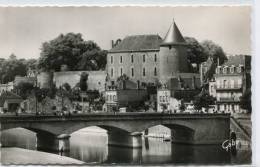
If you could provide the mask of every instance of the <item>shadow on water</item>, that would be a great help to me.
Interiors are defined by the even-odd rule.
[[[220,165],[221,164],[230,164],[231,160],[230,154],[221,148],[221,145],[197,145],[199,146],[190,145],[172,144],[172,162],[178,164],[195,164],[199,165],[214,164]]]

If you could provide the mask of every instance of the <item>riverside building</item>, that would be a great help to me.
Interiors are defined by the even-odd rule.
[[[239,55],[235,56],[229,56],[227,62],[226,62],[222,65],[217,67],[215,73],[214,80],[210,82],[209,89],[210,94],[214,97],[215,96],[217,101],[216,102],[216,107],[217,111],[221,112],[232,113],[237,113],[244,112],[240,107],[239,102],[240,104],[240,98],[246,90],[251,88],[251,74],[250,76],[251,68],[251,56],[243,55]]]

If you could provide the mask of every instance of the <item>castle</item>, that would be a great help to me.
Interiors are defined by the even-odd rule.
[[[187,44],[175,22],[173,21],[163,40],[159,35],[141,35],[127,36],[109,51],[107,57],[107,72],[110,83],[110,85],[114,85],[118,78],[124,74],[130,78],[128,79],[137,85],[144,85],[148,83],[165,85],[170,89],[178,88],[174,80],[181,82],[183,82],[178,85],[185,85],[187,88],[194,89],[195,87],[200,85],[199,76],[198,74],[190,72],[189,66],[187,58]],[[188,84],[193,83],[195,84]]]
[[[190,72],[189,63],[187,59],[187,49],[188,45],[182,35],[175,22],[173,21],[163,40],[159,35],[140,35],[128,36],[122,40],[117,40],[115,45],[113,45],[111,50],[109,50],[107,57],[107,88],[105,94],[107,109],[112,108],[115,106],[127,106],[130,104],[139,104],[146,99],[136,97],[152,97],[151,95],[155,96],[155,103],[157,100],[157,111],[161,112],[163,110],[161,106],[165,105],[168,110],[170,110],[170,99],[173,99],[176,92],[189,95],[192,91],[196,90],[201,86],[200,79],[200,75],[197,73]],[[127,78],[123,87],[118,84],[119,78]],[[148,91],[151,86],[157,90],[154,91]],[[177,101],[173,108],[178,108]]]

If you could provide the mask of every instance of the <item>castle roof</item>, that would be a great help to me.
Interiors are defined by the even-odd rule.
[[[169,45],[184,44],[185,42],[185,40],[182,35],[175,22],[174,20],[170,27],[166,35],[161,44],[162,45]]]
[[[134,51],[140,51],[155,50],[159,50],[160,45],[162,41],[162,39],[159,35],[155,35],[153,34],[151,35],[138,35],[128,36],[123,39],[120,43],[109,51],[110,52],[117,52]]]

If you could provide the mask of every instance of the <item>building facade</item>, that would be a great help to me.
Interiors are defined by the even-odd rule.
[[[109,78],[112,83],[116,82],[117,78],[118,78],[124,74],[128,76],[130,80],[136,82],[134,83],[141,82],[139,83],[146,82],[144,83],[151,82],[153,83],[158,82],[159,68],[159,52],[160,44],[162,40],[159,35],[136,35],[134,36],[128,36],[125,38],[117,45],[108,52],[107,59],[107,71]]]
[[[117,88],[113,86],[109,86],[105,93],[106,109],[106,111],[116,111],[120,108],[123,107],[127,107],[131,106],[135,108],[139,106],[147,97],[147,91],[144,89],[117,89]]]
[[[228,60],[223,65],[219,66],[216,68],[215,79],[215,84],[213,81],[211,86],[214,86],[211,91],[213,96],[215,92],[217,101],[216,102],[216,107],[217,111],[229,113],[236,113],[243,112],[243,111],[240,107],[240,98],[246,90],[251,88],[251,78],[250,74],[251,70],[251,56],[239,55],[235,56],[229,56]],[[214,89],[215,86],[215,91]]]

